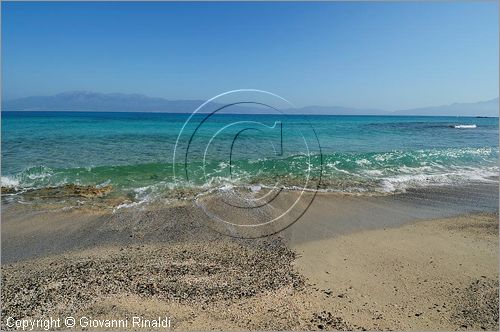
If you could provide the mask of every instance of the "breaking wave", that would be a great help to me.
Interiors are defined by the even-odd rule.
[[[70,184],[97,187],[112,186],[114,195],[120,195],[128,199],[117,207],[131,207],[160,199],[181,199],[194,196],[202,192],[224,188],[246,188],[257,193],[261,188],[268,188],[278,183],[283,189],[294,190],[303,188],[304,178],[309,174],[317,178],[322,170],[320,190],[347,193],[366,194],[403,192],[409,188],[442,185],[460,185],[470,182],[498,182],[499,169],[498,164],[498,148],[484,147],[482,148],[457,148],[359,153],[336,153],[320,156],[293,155],[280,159],[236,160],[230,167],[227,162],[218,160],[207,163],[197,162],[191,163],[192,177],[189,181],[180,181],[173,178],[172,163],[154,163],[119,166],[101,166],[82,168],[52,168],[44,166],[31,167],[20,172],[2,176],[1,181],[3,193],[20,194],[30,191],[63,186]],[[232,168],[231,175],[228,168]]]

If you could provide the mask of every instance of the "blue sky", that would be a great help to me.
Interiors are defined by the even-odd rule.
[[[172,99],[206,99],[225,91],[241,88],[254,88],[274,92],[288,99],[298,106],[311,105],[331,105],[392,110],[460,102],[471,102],[498,97],[498,68],[498,2],[378,3],[225,3],[95,3],[12,3],[2,2],[2,94],[5,99],[34,95],[44,95],[75,90],[103,92],[137,93]]]

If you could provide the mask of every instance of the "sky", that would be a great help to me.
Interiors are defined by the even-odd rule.
[[[419,3],[379,2],[253,3],[249,2],[231,3],[118,2],[110,3],[7,2],[2,1],[2,98],[7,99],[80,90],[108,93],[137,93],[170,99],[208,99],[222,92],[243,88],[253,88],[274,92],[299,106],[316,105],[396,110],[461,102],[473,102],[495,98],[498,94],[499,63],[498,2],[427,2]]]

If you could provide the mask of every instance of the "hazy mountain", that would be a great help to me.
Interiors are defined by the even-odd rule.
[[[461,116],[492,116],[499,117],[499,98],[494,98],[494,99],[472,103],[456,103],[448,105],[403,110],[394,112],[392,113],[396,115],[438,115]]]
[[[51,96],[36,96],[4,101],[2,107],[5,110],[10,110],[14,111],[18,110],[29,111],[47,110],[56,111],[143,111],[189,112],[199,106],[204,101],[194,100],[168,100],[161,98],[150,97],[138,94],[123,94],[119,93],[107,94],[91,92],[78,92],[67,92]]]
[[[299,114],[304,114],[327,115],[390,115],[391,113],[386,111],[375,109],[361,109],[345,107],[335,106],[305,106],[307,107],[298,108],[290,111],[290,113]]]
[[[3,110],[12,111],[119,111],[127,112],[129,111],[182,113],[191,112],[201,105],[205,101],[199,100],[169,100],[161,98],[155,98],[137,94],[124,94],[118,93],[108,94],[78,91],[76,92],[67,92],[51,96],[40,96],[26,97],[12,100],[4,101],[2,106]],[[386,112],[378,110],[360,110],[351,108],[337,107],[307,106],[309,107],[287,110],[287,113],[302,114],[386,114]],[[238,113],[245,113],[249,112],[256,113],[268,112],[269,111],[247,106],[242,106],[238,107],[231,107],[231,112]],[[215,109],[219,104],[213,103],[211,106]]]
[[[201,105],[204,101],[200,100],[170,100],[145,96],[138,94],[124,94],[118,93],[108,94],[76,91],[63,93],[51,96],[40,96],[26,97],[2,102],[2,109],[8,111],[89,111],[158,112],[181,113],[191,112]],[[286,113],[295,114],[340,115],[440,115],[463,116],[498,116],[499,104],[499,98],[473,103],[457,103],[449,105],[413,109],[391,112],[375,109],[362,109],[334,106],[309,106],[285,111]],[[262,109],[241,106],[231,108],[232,113],[261,113]],[[222,105],[212,104],[213,108]]]

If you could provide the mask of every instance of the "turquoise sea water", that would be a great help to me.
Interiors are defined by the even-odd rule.
[[[459,185],[469,182],[485,182],[498,181],[498,145],[499,135],[498,118],[366,116],[287,116],[286,121],[275,115],[237,115],[223,114],[204,123],[193,137],[187,158],[184,150],[177,152],[177,182],[173,177],[173,153],[178,135],[190,114],[66,112],[2,112],[2,186],[20,190],[74,184],[101,186],[111,184],[115,190],[125,193],[137,200],[148,199],[171,189],[176,185],[204,188],[232,185],[264,186],[279,182],[286,187],[300,186],[306,173],[317,179],[321,167],[321,190],[364,193],[403,191],[408,188],[446,184]],[[258,122],[265,125],[264,130],[244,130],[232,146],[231,156],[228,149],[234,140],[234,132],[227,131],[218,136],[207,149],[207,143],[217,130],[227,124],[252,124]],[[304,139],[295,128],[302,128],[310,143],[316,134],[319,146],[309,146],[309,156],[304,149]],[[189,135],[185,135],[178,144],[185,149]],[[184,179],[184,167],[189,169],[189,179]],[[200,123],[203,116],[194,117],[195,123]],[[456,128],[461,125],[476,125],[468,128]],[[271,127],[277,123],[281,124],[280,130]]]

